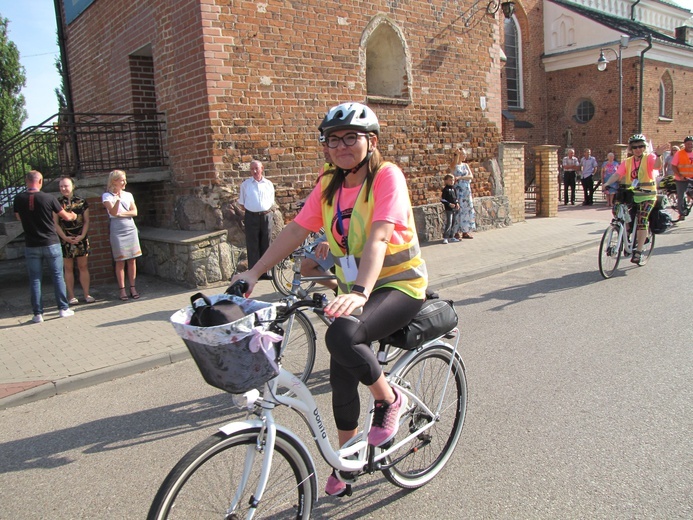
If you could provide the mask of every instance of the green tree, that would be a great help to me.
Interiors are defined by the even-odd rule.
[[[11,137],[19,132],[27,116],[24,96],[20,93],[26,82],[25,70],[19,59],[19,52],[15,44],[7,36],[8,19],[0,17],[0,143],[6,142]]]

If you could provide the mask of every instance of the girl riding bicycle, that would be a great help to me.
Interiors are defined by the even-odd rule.
[[[390,387],[370,346],[371,342],[393,333],[407,324],[419,311],[424,301],[427,282],[426,266],[421,256],[407,185],[403,173],[396,165],[384,161],[378,149],[380,127],[378,119],[371,109],[359,103],[343,103],[330,109],[319,127],[324,136],[335,168],[323,174],[297,217],[286,226],[254,267],[233,280],[243,278],[250,284],[249,295],[260,276],[299,246],[311,231],[316,232],[324,226],[331,252],[335,258],[339,295],[325,307],[325,312],[336,319],[327,331],[325,339],[330,355],[330,380],[332,387],[332,403],[340,446],[357,435],[360,409],[358,383],[366,384],[376,400],[372,427],[368,437],[369,444],[380,447],[396,435],[400,416],[407,408],[407,398]],[[341,496],[346,492],[346,484],[333,472],[326,485],[327,494]],[[346,318],[360,308],[364,309],[357,320]]]
[[[629,157],[620,164],[615,174],[603,183],[605,188],[620,179],[620,184],[633,192],[633,202],[639,206],[636,217],[636,246],[632,253],[631,263],[640,264],[641,254],[647,235],[648,218],[657,198],[655,175],[654,170],[659,170],[662,166],[661,155],[668,149],[669,145],[665,144],[658,146],[654,153],[644,154],[647,146],[645,136],[641,134],[635,134],[630,137],[628,143],[633,155]]]

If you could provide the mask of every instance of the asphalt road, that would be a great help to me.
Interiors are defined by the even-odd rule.
[[[637,269],[625,261],[625,268],[613,279],[603,280],[598,273],[596,248],[447,290],[440,295],[455,300],[462,329],[469,388],[468,416],[460,443],[445,471],[430,484],[412,493],[397,489],[377,474],[358,481],[351,499],[320,498],[314,518],[519,519],[693,518],[693,399],[691,395],[693,330],[688,311],[693,275],[693,229],[683,229],[660,237],[649,265]],[[227,396],[204,384],[192,362],[188,361],[0,412],[0,519],[62,518],[143,518],[160,482],[177,460],[193,445],[215,431],[216,427],[239,416]],[[312,383],[324,417],[330,415],[325,352],[322,348]],[[285,409],[277,415],[309,441],[305,426],[293,413]],[[321,487],[328,469],[316,453]]]

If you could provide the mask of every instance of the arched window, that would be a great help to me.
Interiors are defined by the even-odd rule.
[[[520,27],[514,15],[513,17],[504,21],[504,50],[507,60],[505,65],[506,77],[506,88],[508,104],[508,108],[523,108],[523,89],[521,36]]]
[[[673,117],[673,80],[668,70],[662,76],[660,80],[659,93],[659,118],[672,119]]]
[[[378,24],[372,31],[368,37],[366,47],[366,80],[368,96],[405,99],[410,99],[409,86],[409,76],[407,68],[406,50],[402,39],[396,30],[387,22],[377,19]]]

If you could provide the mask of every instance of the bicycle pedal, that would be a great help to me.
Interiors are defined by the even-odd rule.
[[[345,488],[341,493],[333,495],[328,494],[330,493],[325,493],[329,496],[335,497],[339,498],[347,496],[349,497],[352,496],[353,491],[352,490],[352,486],[348,483]]]
[[[348,485],[355,483],[357,477],[357,473],[353,472],[339,471],[339,479]]]

